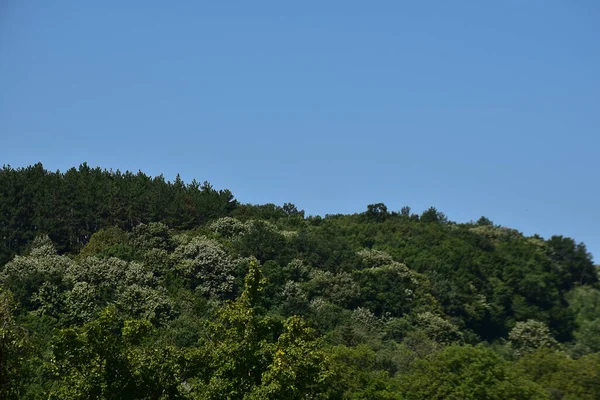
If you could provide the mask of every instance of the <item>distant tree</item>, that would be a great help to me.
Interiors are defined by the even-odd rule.
[[[5,399],[19,399],[22,391],[24,382],[20,379],[29,344],[28,331],[17,324],[14,319],[14,315],[17,310],[17,306],[14,302],[11,292],[0,288],[0,398]]]
[[[85,162],[77,168],[71,168],[64,173],[48,171],[39,163],[34,166],[18,169],[5,166],[0,170],[0,265],[16,254],[22,254],[27,245],[40,233],[49,234],[59,253],[76,252],[85,246],[95,232],[107,227],[116,226],[128,232],[138,225],[153,222],[162,222],[175,229],[190,229],[207,222],[228,215],[239,206],[230,190],[216,190],[207,182],[201,185],[196,182],[186,185],[179,175],[174,182],[166,182],[163,176],[152,178],[141,172],[135,173],[90,168]]]
[[[85,257],[98,255],[102,253],[109,254],[123,254],[119,252],[119,247],[123,248],[127,246],[129,238],[126,232],[118,227],[108,227],[98,231],[92,235],[88,243],[80,251],[80,257]]]
[[[176,244],[173,238],[173,232],[168,226],[160,222],[153,222],[148,224],[139,224],[133,229],[132,236],[132,243],[137,249],[146,250],[156,248],[156,249],[173,250]]]
[[[283,207],[283,211],[288,215],[291,216],[295,216],[295,215],[299,216],[304,217],[304,210],[298,210],[296,206],[292,203],[284,203]]]
[[[250,224],[245,223],[235,218],[229,217],[224,217],[215,221],[210,225],[209,229],[214,232],[228,239],[233,239],[242,235],[248,232],[250,228]]]
[[[439,316],[427,311],[428,312],[417,313],[415,320],[416,327],[424,332],[427,336],[429,338],[437,343],[444,345],[448,345],[454,343],[463,343],[463,338],[461,333],[456,326],[452,323]]]
[[[423,212],[421,216],[420,217],[420,221],[426,223],[445,223],[447,222],[447,218],[444,214],[440,212],[434,207],[430,207],[430,208]]]
[[[302,315],[307,313],[309,306],[309,301],[307,295],[299,283],[290,280],[286,282],[280,290],[277,296],[281,306],[282,312],[285,316]]]
[[[235,265],[232,259],[224,249],[220,243],[215,240],[204,237],[194,237],[188,243],[182,244],[176,248],[172,256],[175,263],[175,269],[189,284],[191,288],[198,291],[204,295],[219,298],[227,297],[233,291]]]
[[[400,316],[415,309],[426,311],[435,307],[435,301],[429,293],[428,281],[425,276],[410,269],[404,264],[391,260],[390,256],[383,252],[372,250],[364,250],[358,253],[364,264],[369,267],[353,272],[353,278],[360,286],[360,292],[363,306],[368,308],[379,316],[383,315]]]
[[[483,216],[479,218],[477,222],[477,225],[482,226],[493,226],[493,222],[484,216]]]
[[[564,289],[569,289],[574,286],[594,283],[598,282],[598,274],[592,260],[591,256],[588,252],[585,245],[582,243],[577,244],[572,238],[568,238],[561,236],[553,236],[547,241],[550,251],[550,256],[553,261],[559,267]]]
[[[244,291],[240,297],[220,310],[215,321],[210,324],[206,339],[201,340],[197,355],[193,359],[197,360],[197,364],[192,363],[189,368],[196,371],[195,378],[189,380],[192,393],[199,398],[260,399],[297,399],[312,398],[325,390],[324,382],[327,377],[327,371],[324,357],[319,348],[320,343],[301,318],[296,316],[285,319],[281,331],[272,319],[259,315],[257,308],[266,282],[255,259],[249,263],[249,270],[245,280]]]
[[[320,297],[332,303],[345,308],[353,308],[359,303],[360,295],[360,287],[351,274],[343,272],[333,273],[329,271],[313,270],[310,274],[310,279],[303,286],[312,297]]]
[[[253,256],[263,263],[269,260],[275,260],[282,252],[286,250],[286,241],[284,236],[278,231],[274,225],[265,221],[253,221],[249,223],[249,227],[245,234],[236,240],[235,244],[242,256],[248,257]]]
[[[386,220],[389,216],[388,210],[384,203],[377,203],[375,204],[371,204],[367,206],[367,210],[365,214],[368,220],[376,222],[382,222]]]
[[[548,328],[544,323],[534,320],[529,320],[524,322],[517,322],[515,326],[509,333],[509,343],[519,357],[520,356],[544,348],[558,348],[558,342],[552,337]]]
[[[5,265],[0,275],[0,285],[10,290],[19,304],[26,309],[33,310],[39,305],[38,298],[36,294],[39,290],[48,291],[52,286],[65,291],[71,284],[67,276],[67,272],[75,263],[66,256],[59,256],[46,236],[35,240],[28,256],[17,256]]]
[[[577,328],[574,333],[576,340],[574,351],[576,355],[579,355],[596,352],[600,352],[600,291],[592,287],[586,286],[574,288],[568,295],[569,307],[574,313],[576,317]]]
[[[542,349],[521,357],[514,367],[516,373],[536,383],[544,388],[549,398],[553,400],[566,399],[596,400],[600,398],[600,386],[598,378],[600,374],[600,354],[591,354],[576,360],[569,357],[566,353],[548,349]]]
[[[56,377],[49,398],[72,399],[108,399],[145,398],[149,399],[168,398],[182,398],[179,390],[180,378],[175,351],[167,347],[152,345],[148,347],[142,345],[152,331],[152,326],[148,321],[140,320],[121,321],[114,308],[106,308],[98,319],[87,323],[80,328],[69,328],[58,331],[52,340],[52,356],[48,363],[48,370]]]
[[[353,347],[341,345],[329,348],[327,352],[332,361],[335,377],[328,391],[329,398],[355,400],[367,399],[378,400],[391,400],[401,398],[388,371],[384,370],[380,364],[378,354],[366,344]]]
[[[450,346],[431,358],[419,361],[413,369],[399,376],[402,398],[409,400],[474,400],[485,399],[492,400],[515,399],[529,400],[534,399],[547,399],[547,395],[544,389],[532,382],[512,373],[510,365],[497,354],[492,351],[481,346]]]

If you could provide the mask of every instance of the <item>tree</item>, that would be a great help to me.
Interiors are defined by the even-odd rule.
[[[425,276],[412,270],[405,265],[395,261],[386,253],[374,250],[363,250],[358,253],[362,262],[367,268],[354,272],[353,278],[360,286],[361,297],[363,304],[377,315],[401,316],[414,310],[425,311],[435,309],[437,304],[429,292],[428,282]]]
[[[353,278],[351,274],[345,272],[335,273],[319,270],[313,270],[310,274],[310,279],[302,285],[309,294],[311,298],[318,297],[337,305],[346,308],[353,308],[359,303],[360,297],[360,286]]]
[[[379,365],[377,353],[367,345],[363,344],[354,347],[340,345],[326,349],[331,360],[334,379],[328,392],[329,398],[355,400],[369,399],[376,400],[391,400],[400,398],[390,374]]]
[[[213,222],[210,226],[210,230],[220,235],[225,238],[229,239],[233,239],[242,235],[248,232],[250,228],[250,225],[242,222],[235,218],[229,217],[223,217]]]
[[[435,342],[444,345],[448,345],[454,343],[461,343],[463,340],[462,335],[455,325],[439,316],[427,311],[428,312],[417,313],[415,320],[415,326],[426,334],[428,338],[429,338]]]
[[[519,359],[515,366],[515,372],[545,388],[551,400],[569,399],[594,400],[600,398],[600,382],[598,378],[600,374],[600,354],[591,354],[574,361],[565,353],[549,349],[543,349],[528,354]]]
[[[10,291],[0,289],[0,398],[5,399],[18,399],[23,388],[23,381],[20,379],[28,348],[28,334],[26,330],[15,322],[13,315],[17,308]]]
[[[493,222],[489,219],[484,216],[483,216],[478,219],[477,224],[479,226],[493,226]]]
[[[147,347],[143,344],[152,332],[152,326],[148,321],[140,320],[120,321],[114,306],[104,310],[98,319],[87,323],[78,329],[72,328],[63,329],[56,333],[51,343],[52,356],[47,365],[49,371],[54,375],[55,379],[49,398],[54,399],[136,399],[181,398],[179,389],[180,381],[179,368],[176,362],[178,357],[174,349],[154,345]]]
[[[561,236],[552,236],[547,242],[550,252],[550,256],[554,263],[559,267],[562,283],[564,289],[569,289],[576,285],[592,284],[598,282],[598,274],[590,256],[583,242],[578,244],[572,239]]]
[[[57,255],[56,251],[47,238],[43,237],[35,240],[28,256],[17,256],[5,265],[0,275],[0,284],[12,292],[17,302],[27,309],[32,310],[40,306],[37,300],[47,297],[37,292],[41,290],[45,291],[50,287],[55,287],[62,291],[68,288],[70,284],[67,273],[75,263],[67,257]]]
[[[389,216],[388,210],[384,203],[378,203],[374,204],[367,205],[367,210],[365,214],[368,220],[375,222],[382,222],[386,220]]]
[[[191,288],[198,291],[204,295],[219,298],[227,297],[233,291],[235,263],[223,248],[220,243],[215,240],[202,237],[194,237],[187,244],[182,244],[175,249],[172,257],[175,262],[175,268],[186,280],[189,284]]]
[[[60,253],[77,251],[84,247],[94,233],[106,227],[116,226],[129,232],[140,223],[161,222],[177,229],[190,229],[201,223],[226,216],[237,208],[238,204],[230,190],[216,190],[207,182],[201,185],[195,182],[187,186],[178,175],[174,183],[165,181],[163,176],[152,178],[141,172],[135,173],[90,168],[85,162],[77,168],[71,168],[65,172],[52,172],[45,170],[41,163],[25,168],[15,169],[5,165],[0,171],[0,250],[0,265],[16,254],[21,254],[28,244],[40,233],[49,234]]]
[[[423,212],[420,218],[420,221],[424,223],[445,223],[447,222],[447,218],[444,214],[440,212],[434,207],[430,207],[430,208]]]
[[[517,322],[514,328],[510,331],[509,336],[510,345],[514,349],[516,354],[520,356],[533,351],[544,348],[558,348],[558,342],[552,337],[548,328],[543,322],[533,320],[529,320],[524,322]]]
[[[600,352],[600,291],[594,288],[587,286],[574,288],[568,295],[569,307],[572,310],[576,317],[577,328],[574,333],[576,340],[574,351],[575,355],[581,355],[596,352]]]
[[[304,210],[298,210],[298,208],[292,203],[284,203],[283,207],[282,207],[284,212],[289,216],[299,216],[304,219],[304,214],[305,214]]]
[[[116,226],[114,227],[108,227],[100,230],[93,234],[87,244],[80,250],[79,257],[81,258],[106,254],[110,256],[117,256],[115,255],[123,256],[123,249],[128,246],[128,242],[129,238],[126,232]]]
[[[413,369],[399,376],[402,398],[409,400],[478,400],[482,399],[495,400],[513,399],[517,400],[548,399],[543,388],[511,372],[510,364],[491,350],[480,346],[450,346],[430,358],[419,361]]]
[[[190,381],[192,394],[201,398],[212,399],[228,398],[233,399],[301,399],[311,395],[315,396],[324,390],[324,382],[327,376],[327,371],[323,356],[319,349],[320,343],[314,337],[312,330],[306,327],[302,319],[298,317],[291,317],[285,320],[282,329],[277,321],[259,314],[257,308],[266,282],[255,259],[249,263],[249,270],[244,282],[245,286],[242,295],[219,311],[216,320],[209,324],[207,337],[201,340],[197,351],[188,369],[194,372]]]
[[[265,221],[253,221],[249,223],[249,227],[245,234],[235,241],[235,245],[242,256],[249,257],[256,257],[260,262],[264,263],[270,260],[276,260],[281,253],[285,251],[286,247],[286,241],[284,236],[278,231],[274,225]]]

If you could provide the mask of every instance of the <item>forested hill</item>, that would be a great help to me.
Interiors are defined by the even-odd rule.
[[[600,290],[598,271],[584,245],[566,237],[529,237],[482,217],[472,223],[454,223],[433,207],[416,214],[408,207],[392,212],[383,203],[368,205],[363,213],[350,215],[307,216],[293,205],[252,205],[238,202],[229,190],[217,190],[207,183],[167,182],[165,178],[91,168],[85,164],[62,173],[46,171],[41,164],[19,169],[4,167],[0,172],[0,398],[107,399],[545,399],[600,399]]]
[[[97,168],[91,168],[85,163],[64,173],[47,171],[41,163],[25,168],[15,169],[4,166],[0,174],[0,238],[0,262],[4,262],[11,256],[19,252],[38,234],[47,233],[61,252],[76,252],[88,241],[93,233],[105,227],[116,226],[128,231],[141,223],[162,222],[175,229],[182,230],[197,227],[208,221],[227,215],[236,208],[237,204],[229,190],[216,191],[208,182],[185,184],[178,175],[174,182],[166,181],[163,176],[151,177],[141,172],[136,173],[104,170]]]

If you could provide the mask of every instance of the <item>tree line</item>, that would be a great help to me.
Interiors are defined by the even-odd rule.
[[[14,255],[19,253],[40,233],[48,234],[60,252],[76,252],[88,242],[92,234],[105,227],[116,226],[128,231],[141,223],[162,222],[176,229],[189,229],[212,219],[227,215],[238,204],[229,190],[215,190],[208,182],[201,183],[194,181],[186,185],[178,175],[174,182],[166,181],[163,176],[151,177],[141,172],[135,173],[90,168],[86,163],[62,173],[45,170],[42,163],[31,166],[14,169],[5,165],[0,172],[0,262],[5,262]]]

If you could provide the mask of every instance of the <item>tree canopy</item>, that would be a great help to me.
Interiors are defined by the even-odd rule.
[[[209,183],[166,182],[165,178],[89,167],[85,162],[76,170],[49,172],[41,164],[17,169],[6,166],[0,170],[0,398],[13,399],[515,399],[600,399],[600,342],[600,286],[597,267],[583,244],[565,236],[531,237],[482,217],[475,222],[455,223],[433,206],[417,215],[408,205],[395,212],[382,203],[368,204],[364,213],[308,216],[293,203],[256,205],[237,202],[230,191],[214,189]]]

